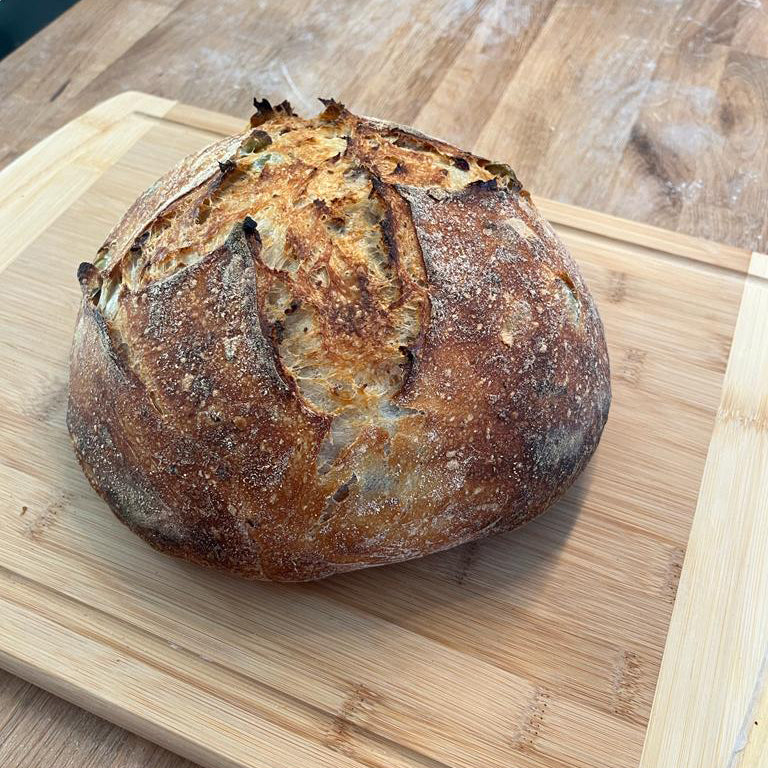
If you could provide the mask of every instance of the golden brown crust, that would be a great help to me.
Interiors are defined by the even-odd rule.
[[[68,424],[83,471],[122,521],[160,550],[252,578],[298,581],[414,557],[520,525],[542,511],[567,488],[592,454],[607,417],[610,399],[607,355],[599,316],[578,269],[509,169],[402,127],[355,116],[333,101],[314,119],[297,118],[286,103],[276,108],[260,101],[249,129],[186,160],[138,199],[105,243],[93,265],[83,264],[78,274],[84,295],[72,353]]]

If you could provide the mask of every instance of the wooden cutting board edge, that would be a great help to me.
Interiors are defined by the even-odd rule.
[[[768,755],[768,409],[768,344],[768,255],[753,252],[744,287],[718,409],[710,443],[647,730],[640,768],[723,766],[730,768],[760,768]]]
[[[537,197],[540,211],[558,226],[589,231],[626,243],[630,249],[661,251],[711,267],[747,275],[715,423],[643,751],[641,768],[723,765],[732,768],[757,768],[768,747],[768,467],[768,347],[764,344],[768,323],[768,256],[702,240]],[[239,130],[244,121],[140,92],[125,92],[100,104],[45,139],[0,172],[0,272],[161,118],[219,136]],[[57,652],[83,637],[52,618],[34,645],[26,642],[26,622],[32,615],[23,603],[26,586],[12,574],[0,571],[0,581],[5,584],[0,602],[9,633],[16,637],[17,654],[0,653],[2,666],[42,687],[203,764],[240,766],[236,755],[227,757],[206,747],[205,736],[138,716],[105,690],[84,688],[77,668],[57,662]]]

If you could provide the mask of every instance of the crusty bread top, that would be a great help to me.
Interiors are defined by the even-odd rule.
[[[313,120],[294,116],[289,106],[260,102],[249,129],[184,161],[138,199],[91,264],[80,266],[85,303],[73,354],[70,428],[85,471],[123,519],[158,547],[259,578],[305,578],[430,552],[494,529],[510,528],[540,511],[567,486],[596,446],[609,405],[608,363],[599,318],[579,272],[547,223],[541,219],[511,170],[400,126],[359,117],[333,101]]]

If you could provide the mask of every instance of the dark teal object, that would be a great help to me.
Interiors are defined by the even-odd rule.
[[[74,0],[0,0],[0,60],[74,4]]]

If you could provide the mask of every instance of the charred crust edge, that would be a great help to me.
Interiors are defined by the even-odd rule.
[[[320,97],[319,100],[325,107],[324,111],[321,113],[320,118],[329,121],[336,121],[348,115],[348,111],[342,103],[330,98],[324,98]]]
[[[77,279],[81,287],[82,293],[87,300],[94,303],[98,302],[103,280],[101,273],[95,265],[89,262],[83,262],[78,266],[77,273]]]
[[[250,119],[250,125],[255,128],[271,119],[276,115],[280,114],[290,116],[295,114],[289,101],[285,100],[281,102],[273,107],[269,100],[265,98],[259,99],[256,96],[253,101],[253,105],[256,109],[256,113],[253,114]]]

